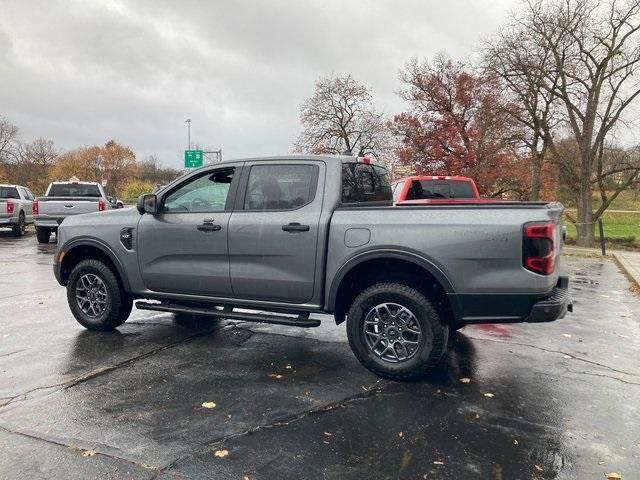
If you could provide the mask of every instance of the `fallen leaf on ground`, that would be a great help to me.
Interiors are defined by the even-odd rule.
[[[567,333],[563,334],[564,337],[570,338],[573,336],[570,334],[565,334]]]
[[[398,433],[398,437],[401,438],[402,438],[404,434],[403,433],[402,431]]]
[[[92,449],[86,449],[88,450],[83,450],[82,455],[84,457],[91,457],[97,454],[96,450]]]
[[[562,356],[566,359],[572,359],[573,357],[569,355],[564,355]]]
[[[289,364],[284,367],[287,369],[291,369],[293,368],[292,365]]]
[[[444,462],[442,461],[433,461],[433,464],[436,465],[444,465]]]
[[[494,397],[494,394],[490,393],[484,393],[483,395],[486,397],[490,398]]]
[[[537,471],[542,472],[544,470],[541,466],[537,465],[534,465],[534,467]]]
[[[603,465],[607,462],[603,461],[600,461],[599,460],[598,465]]]
[[[517,439],[514,439],[513,442],[514,445],[518,445],[519,443]]]
[[[333,434],[329,432],[324,432],[324,435],[328,436],[332,436]]]
[[[228,456],[229,454],[228,450],[217,450],[214,452],[214,456],[220,458],[224,458]]]
[[[269,377],[277,379],[281,379],[283,376],[280,374],[270,374]]]
[[[217,405],[216,403],[212,402],[203,402],[201,405],[203,408],[212,409],[216,407]]]
[[[459,379],[460,383],[466,384],[470,383],[471,379],[466,377]]]
[[[618,480],[622,479],[622,477],[619,473],[615,472],[610,472],[612,473],[605,473],[607,480]]]

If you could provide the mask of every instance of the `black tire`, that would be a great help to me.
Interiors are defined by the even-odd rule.
[[[125,322],[129,316],[133,305],[133,299],[124,292],[112,270],[104,263],[95,259],[88,259],[77,264],[70,273],[67,285],[67,298],[69,306],[75,318],[81,325],[90,330],[113,330]],[[81,283],[86,275],[85,281],[97,277],[101,283],[95,281],[97,288],[104,289],[103,299],[105,304],[104,308],[92,314],[84,311],[77,299],[79,287],[82,293],[86,292]]]
[[[449,328],[430,300],[418,290],[405,284],[395,283],[380,283],[367,288],[358,295],[352,303],[348,312],[347,329],[349,343],[353,352],[362,365],[380,377],[396,380],[412,380],[421,377],[438,364],[446,350]],[[418,343],[407,358],[394,363],[384,359],[367,344],[365,330],[365,318],[377,306],[386,303],[403,306],[413,314],[414,321],[419,324],[421,335],[417,339]],[[389,340],[378,339],[387,342],[385,348],[389,346]],[[375,344],[385,346],[384,342]],[[405,347],[404,353],[409,352]],[[406,331],[401,335],[407,335]]]
[[[17,237],[23,236],[25,233],[25,228],[26,226],[25,221],[25,217],[24,212],[20,211],[19,216],[18,224],[14,225],[12,229],[13,235]]]
[[[51,230],[47,228],[41,227],[36,227],[36,233],[37,239],[40,244],[45,244],[49,243],[51,234]]]

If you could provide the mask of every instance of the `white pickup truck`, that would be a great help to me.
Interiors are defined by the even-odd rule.
[[[20,236],[24,235],[26,225],[33,222],[32,209],[33,194],[25,186],[15,185],[0,184],[0,227],[11,227],[15,236]]]
[[[110,209],[111,205],[101,185],[95,182],[63,181],[61,182],[52,182],[47,189],[45,196],[36,198],[33,203],[33,213],[35,220],[37,238],[39,243],[48,243],[52,232],[57,232],[58,227],[66,217],[86,213],[102,211]]]

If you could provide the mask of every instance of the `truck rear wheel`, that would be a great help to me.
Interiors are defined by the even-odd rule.
[[[77,264],[70,273],[67,285],[67,297],[69,306],[75,318],[81,325],[90,330],[112,330],[124,323],[129,316],[132,309],[133,299],[123,291],[116,277],[109,267],[99,260],[89,259]]]
[[[20,212],[19,215],[18,224],[14,225],[12,229],[13,235],[19,237],[19,236],[23,236],[25,232],[25,216],[23,212]]]
[[[39,243],[44,244],[49,243],[51,234],[51,230],[47,228],[41,227],[36,227],[36,233],[37,239]]]
[[[348,312],[347,331],[350,345],[355,355],[364,366],[374,373],[382,377],[397,380],[411,380],[419,377],[438,364],[447,347],[448,327],[426,296],[414,288],[400,283],[381,283],[372,286],[360,293],[352,303]]]

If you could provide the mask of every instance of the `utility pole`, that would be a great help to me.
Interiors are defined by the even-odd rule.
[[[191,120],[189,117],[185,122],[188,126],[188,150],[191,150],[190,134],[190,130]]]

